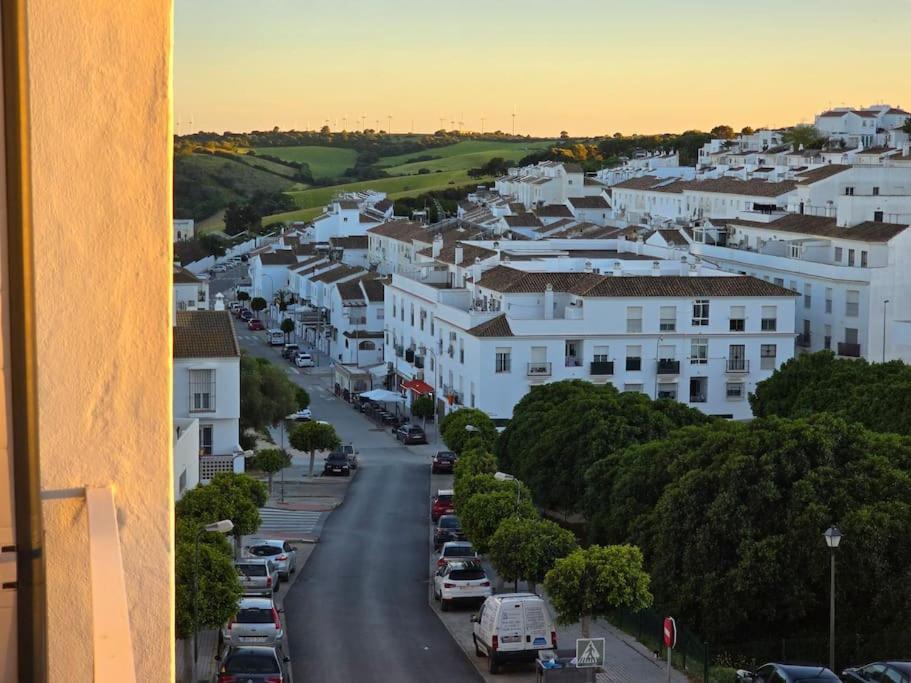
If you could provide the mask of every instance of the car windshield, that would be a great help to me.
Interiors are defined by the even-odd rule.
[[[467,569],[462,569],[454,570],[448,574],[448,578],[457,581],[471,581],[482,580],[486,578],[486,575],[483,569],[477,568],[471,568]]]
[[[419,433],[421,432],[421,428],[417,427],[411,427],[408,429],[409,433]]]
[[[475,554],[472,546],[455,546],[445,548],[443,553],[444,557],[465,557],[472,556]]]
[[[237,566],[238,573],[250,577],[262,577],[267,575],[267,573],[265,565],[253,564],[243,564]]]
[[[460,519],[456,516],[442,516],[439,521],[439,526],[442,528],[452,529],[456,529],[460,527]]]
[[[454,455],[446,453],[440,453],[442,454],[437,454],[436,459],[442,461],[450,461],[454,459]]]
[[[278,662],[274,655],[268,651],[261,653],[240,652],[229,656],[225,665],[225,673],[249,674],[270,673],[280,673]]]
[[[333,454],[327,457],[327,461],[334,464],[345,463],[347,462],[347,457],[343,454],[337,453],[339,454]]]
[[[253,608],[239,610],[235,620],[237,623],[260,624],[273,623],[273,615],[271,609]]]
[[[452,502],[453,496],[452,494],[443,494],[437,496],[437,502],[444,504],[449,504]]]
[[[249,547],[249,554],[259,557],[270,557],[281,553],[282,549],[278,547],[267,545],[260,545],[256,546]]]

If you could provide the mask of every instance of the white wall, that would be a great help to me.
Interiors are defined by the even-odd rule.
[[[179,500],[186,491],[196,487],[199,482],[199,423],[197,419],[174,419],[174,464],[173,471],[175,500]]]
[[[174,361],[174,389],[173,394],[174,414],[176,418],[197,418],[201,428],[208,424],[213,425],[213,455],[230,455],[237,444],[240,409],[240,369],[239,358],[201,358],[199,359],[178,359]],[[215,411],[195,412],[190,410],[189,389],[189,373],[190,369],[215,369]]]

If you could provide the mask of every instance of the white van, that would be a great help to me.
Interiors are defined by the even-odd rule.
[[[266,335],[270,346],[283,346],[285,343],[285,333],[278,329],[268,329]]]
[[[488,656],[490,674],[498,673],[500,664],[507,661],[523,661],[532,662],[537,659],[539,650],[557,650],[557,640],[555,624],[543,599],[532,593],[495,594],[486,599],[477,615],[472,615],[474,647],[478,656]]]

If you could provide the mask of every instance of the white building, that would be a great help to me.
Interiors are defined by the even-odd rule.
[[[502,196],[523,204],[527,211],[541,204],[561,204],[566,202],[568,198],[585,196],[583,167],[576,163],[545,161],[532,166],[510,168],[507,175],[496,179],[495,190]]]
[[[249,263],[249,270],[254,296],[264,298],[270,302],[277,291],[290,289],[289,267],[296,265],[299,261],[309,257],[303,256],[297,256],[292,249],[282,249],[284,250],[261,252],[251,256]]]
[[[209,306],[208,293],[209,289],[208,282],[201,280],[185,268],[175,265],[173,272],[173,303],[175,311],[198,310],[207,310]]]
[[[851,147],[869,147],[890,144],[900,144],[901,140],[893,137],[910,117],[910,113],[899,107],[882,104],[859,109],[840,107],[820,113],[815,118],[815,126],[821,134],[831,139],[841,140]]]
[[[335,362],[362,368],[374,366],[383,361],[384,289],[382,281],[375,279],[367,279],[363,278],[340,282],[330,291],[329,300],[330,355]]]
[[[313,220],[312,227],[308,229],[311,233],[313,242],[328,242],[333,238],[365,235],[367,230],[392,218],[393,204],[382,192],[366,191],[345,193],[336,198],[326,206],[323,213]]]
[[[422,277],[394,274],[386,289],[386,359],[393,367],[397,384],[426,391],[425,384],[434,389],[441,413],[462,406],[478,407],[497,419],[509,419],[516,402],[535,384],[573,378],[612,383],[621,390],[645,392],[651,396],[671,397],[710,413],[743,419],[751,415],[746,395],[794,352],[794,292],[752,277],[726,276],[703,266],[616,251],[618,240],[595,240],[584,253],[592,258],[581,258],[564,251],[574,240],[511,243],[493,251],[500,265],[477,261],[461,279],[453,272],[440,272],[437,261],[425,263]],[[492,250],[494,245],[488,242],[462,246]]]
[[[197,440],[198,470],[185,462],[175,464],[175,476],[180,484],[181,475],[185,472],[184,489],[191,488],[220,471],[243,472],[243,459],[233,457],[237,448],[239,433],[240,403],[240,353],[230,313],[223,310],[210,311],[178,311],[173,329],[173,415],[176,428],[186,429],[189,419],[197,422]],[[180,435],[175,434],[175,438],[180,442]],[[184,468],[178,472],[181,463]]]
[[[180,499],[186,491],[195,487],[199,482],[200,445],[199,438],[199,421],[195,418],[176,418],[174,422],[173,457],[174,493],[175,501]]]
[[[173,233],[173,240],[174,242],[192,239],[195,237],[195,221],[192,219],[173,219],[172,223]]]

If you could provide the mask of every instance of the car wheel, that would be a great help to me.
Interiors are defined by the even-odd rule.
[[[494,675],[499,673],[499,663],[493,653],[490,653],[488,657],[488,665],[489,673]]]
[[[478,644],[477,637],[473,633],[473,639],[475,650],[476,656],[480,657],[484,657],[485,655],[484,651],[481,650]]]

